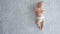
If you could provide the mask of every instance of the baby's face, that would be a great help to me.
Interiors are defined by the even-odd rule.
[[[38,5],[38,7],[43,7],[44,3],[42,2],[41,1]]]

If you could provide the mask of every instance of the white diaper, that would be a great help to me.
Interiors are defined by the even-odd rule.
[[[42,22],[45,17],[43,16],[39,17],[37,17],[38,21],[41,22]]]

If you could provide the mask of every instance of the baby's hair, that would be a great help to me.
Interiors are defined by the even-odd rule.
[[[38,5],[42,3],[44,3],[44,1],[40,1],[38,4]]]
[[[40,1],[38,4],[38,6],[38,7],[42,7],[40,6],[39,5],[42,5],[40,4],[44,3],[44,1]]]

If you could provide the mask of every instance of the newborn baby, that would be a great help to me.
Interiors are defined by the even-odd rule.
[[[41,30],[43,30],[44,22],[45,24],[45,18],[44,20],[45,16],[44,18],[45,11],[43,7],[44,6],[44,2],[42,0],[41,3],[40,1],[35,9],[35,11],[37,18],[36,19],[36,23]]]

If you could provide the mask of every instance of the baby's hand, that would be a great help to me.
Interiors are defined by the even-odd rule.
[[[46,14],[45,9],[40,10],[45,14],[45,12]]]

